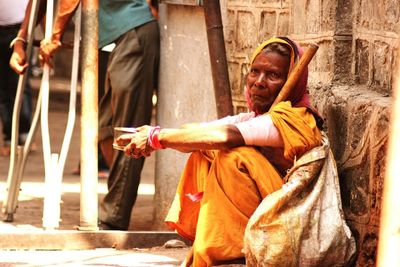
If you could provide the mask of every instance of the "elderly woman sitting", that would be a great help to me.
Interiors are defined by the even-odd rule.
[[[302,53],[302,49],[288,38],[271,38],[257,48],[252,57],[249,71],[246,77],[245,97],[251,112],[228,117],[214,121],[176,129],[145,126],[138,128],[138,133],[123,136],[117,141],[119,145],[125,145],[125,155],[136,158],[149,155],[153,150],[168,148],[186,152],[192,152],[183,171],[172,206],[166,219],[166,223],[181,235],[193,241],[192,256],[186,263],[195,266],[209,266],[243,258],[243,236],[246,225],[250,217],[261,202],[267,195],[281,188],[286,171],[292,167],[294,161],[306,152],[321,144],[321,133],[317,123],[320,118],[311,106],[306,86],[308,73],[304,72],[299,82],[289,96],[288,100],[271,107]]]

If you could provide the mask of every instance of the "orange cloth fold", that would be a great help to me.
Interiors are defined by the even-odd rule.
[[[165,221],[170,227],[174,229],[181,235],[194,241],[193,246],[194,255],[193,266],[212,266],[226,261],[244,257],[242,252],[244,231],[250,217],[261,202],[267,195],[281,188],[283,182],[280,170],[283,166],[274,166],[269,159],[255,147],[245,146],[227,150],[220,150],[200,151],[192,153],[187,162],[179,182],[176,195]],[[271,112],[274,123],[279,130],[284,141],[284,150],[276,150],[276,156],[271,151],[271,156],[281,157],[285,156],[284,163],[292,162],[295,157],[320,144],[321,136],[311,113],[305,108],[292,108],[290,102],[276,105]],[[203,191],[202,200],[195,202],[191,200],[186,194],[195,194]]]

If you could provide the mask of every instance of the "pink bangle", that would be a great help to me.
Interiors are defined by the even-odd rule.
[[[159,133],[161,130],[160,126],[155,126],[157,127],[153,127],[149,132],[148,138],[148,142],[151,147],[156,150],[162,149],[166,149],[165,148],[159,141],[158,137]]]

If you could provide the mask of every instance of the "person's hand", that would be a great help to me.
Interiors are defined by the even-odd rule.
[[[28,64],[26,61],[26,54],[24,48],[24,46],[22,42],[16,42],[14,45],[14,49],[9,63],[10,67],[19,75],[23,74],[28,66]]]
[[[53,68],[52,62],[52,58],[55,53],[60,46],[61,46],[61,42],[52,40],[44,39],[41,41],[39,53],[39,58],[41,66],[44,66],[44,64],[48,64],[50,68]]]
[[[120,136],[116,141],[118,146],[125,146],[124,151],[125,155],[133,158],[146,157],[150,156],[153,151],[154,151],[148,143],[148,137],[149,131],[153,128],[150,126],[144,126],[136,128],[137,132],[132,134],[125,134]]]
[[[158,7],[153,4],[153,1],[149,0],[147,0],[147,2],[149,6],[151,12],[155,19],[156,17],[157,21],[159,18],[158,11]]]
[[[115,141],[116,145],[120,147],[124,147],[128,145],[131,141],[131,140],[135,134],[136,133],[131,133],[127,134],[123,134],[118,137]]]

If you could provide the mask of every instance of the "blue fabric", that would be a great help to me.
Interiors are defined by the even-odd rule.
[[[99,5],[99,49],[113,42],[126,32],[134,28],[154,20],[156,19],[152,15],[148,5],[145,0],[100,0]]]

